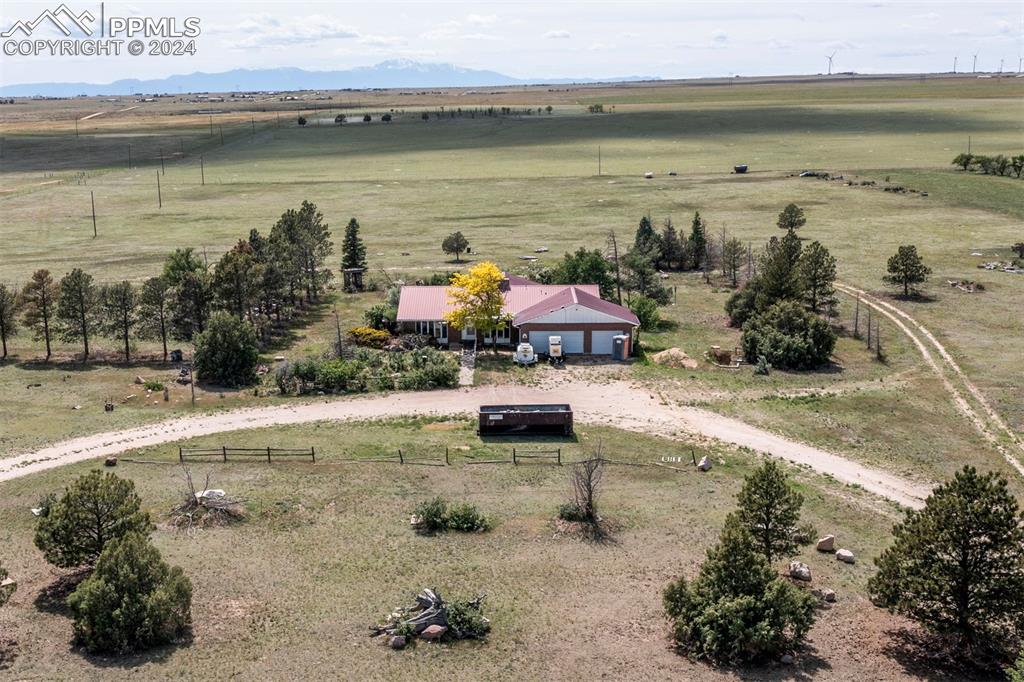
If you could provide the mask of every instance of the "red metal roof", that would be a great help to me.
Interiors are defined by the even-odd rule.
[[[639,326],[639,320],[635,314],[627,308],[603,299],[581,286],[569,286],[563,290],[538,302],[530,307],[523,309],[514,317],[513,326],[518,326],[549,313],[577,304],[587,308],[622,320],[634,326]]]
[[[408,285],[402,287],[398,306],[397,321],[440,320],[444,319],[444,314],[454,308],[449,301],[448,286],[443,285],[417,286]],[[600,302],[598,285],[545,285],[532,282],[517,277],[515,281],[510,281],[509,291],[502,293],[505,301],[503,312],[513,316],[530,307],[571,288]]]

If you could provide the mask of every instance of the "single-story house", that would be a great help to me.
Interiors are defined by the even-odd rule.
[[[598,285],[545,285],[520,277],[510,276],[501,284],[504,300],[503,313],[511,321],[497,332],[497,344],[514,346],[521,342],[529,342],[537,352],[547,353],[549,336],[561,336],[564,354],[612,355],[614,336],[627,335],[632,339],[634,329],[640,325],[635,314],[626,307],[601,299]],[[492,341],[489,333],[478,337],[475,329],[449,329],[444,315],[453,308],[447,286],[410,286],[402,286],[396,320],[401,332],[430,335],[442,344],[481,342],[489,345]]]

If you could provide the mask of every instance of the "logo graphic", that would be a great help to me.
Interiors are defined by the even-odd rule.
[[[8,38],[13,36],[19,30],[26,36],[31,36],[34,30],[47,19],[54,25],[66,36],[72,36],[72,31],[59,17],[63,16],[65,20],[70,22],[79,29],[86,36],[90,36],[94,33],[91,24],[96,19],[89,11],[85,11],[78,15],[74,14],[63,2],[55,10],[45,9],[36,19],[27,22],[20,20],[16,21],[10,29],[0,34],[0,37]]]

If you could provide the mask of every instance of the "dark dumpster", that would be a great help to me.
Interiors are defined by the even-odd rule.
[[[523,405],[484,405],[479,408],[479,434],[484,435],[548,435],[553,434],[569,436],[573,434],[573,414],[570,404],[525,404]]]

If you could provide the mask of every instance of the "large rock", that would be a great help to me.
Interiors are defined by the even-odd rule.
[[[789,576],[795,579],[808,582],[812,580],[812,577],[810,569],[805,563],[798,561],[791,561],[789,565]]]
[[[819,599],[831,603],[835,602],[837,598],[834,590],[825,588],[817,589],[812,590],[812,594]]]
[[[390,638],[388,642],[390,647],[397,650],[404,649],[407,644],[407,640],[405,636],[399,635],[395,635]]]
[[[145,383],[145,379],[141,376],[136,376],[134,382],[135,384],[140,385],[144,384]]]
[[[699,463],[698,468],[702,471],[709,471],[712,467],[711,461],[708,456],[703,456]]]
[[[853,552],[847,549],[841,549],[836,552],[836,556],[837,560],[846,563],[851,564],[855,563],[855,556]]]
[[[435,641],[440,639],[447,631],[447,627],[441,625],[433,624],[424,629],[418,636],[421,638],[428,641]]]
[[[835,535],[826,535],[818,540],[816,546],[817,551],[824,552],[831,552],[835,551]]]

